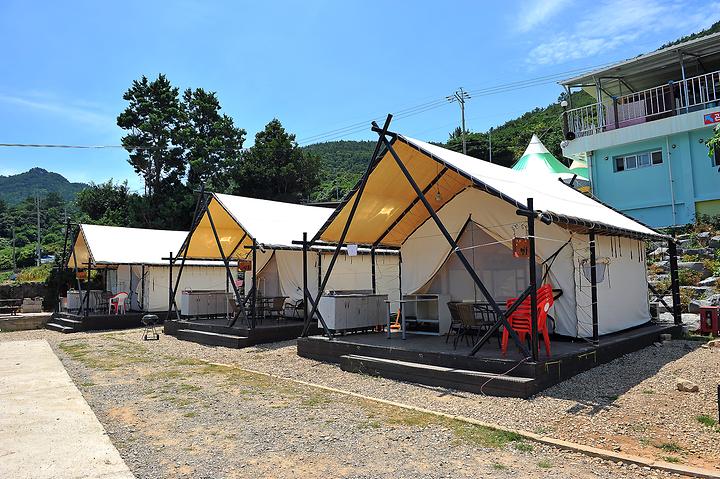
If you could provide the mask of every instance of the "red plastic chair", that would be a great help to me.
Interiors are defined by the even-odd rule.
[[[538,334],[542,334],[547,356],[550,357],[550,346],[549,333],[547,327],[547,315],[554,302],[552,287],[550,284],[545,284],[538,289],[537,294],[537,308]],[[524,342],[527,335],[532,335],[530,297],[528,296],[509,317],[508,321],[513,330],[518,334],[520,341]],[[502,335],[501,345],[502,355],[506,353],[509,337],[509,331],[505,328]],[[506,306],[508,309],[516,302],[517,298],[511,298],[506,301]]]

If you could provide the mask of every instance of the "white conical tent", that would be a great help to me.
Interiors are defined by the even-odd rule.
[[[524,153],[518,160],[513,167],[514,170],[521,171],[534,175],[551,175],[566,180],[571,180],[576,174],[579,180],[588,180],[585,176],[579,174],[561,163],[545,146],[540,140],[537,135],[533,134],[530,142]]]

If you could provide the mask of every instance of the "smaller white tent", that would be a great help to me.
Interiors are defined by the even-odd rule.
[[[188,234],[188,231],[174,231],[81,224],[67,263],[69,269],[85,270],[89,267],[94,270],[103,270],[106,280],[105,288],[112,293],[128,292],[130,300],[130,309],[136,311],[160,312],[168,310],[170,275],[168,256],[178,251]],[[219,262],[203,261],[192,261],[186,263],[176,295],[178,305],[182,291],[191,290],[226,290],[228,286],[224,267]],[[177,277],[178,267],[173,270],[173,284]]]
[[[302,247],[292,242],[302,240],[304,232],[311,238],[333,213],[334,209],[216,193],[209,193],[207,205],[190,237],[185,257],[189,259],[252,259],[252,243],[257,244],[256,265],[258,293],[265,296],[285,296],[294,301],[302,299]],[[369,250],[360,248],[357,256],[350,256],[346,251],[338,258],[326,288],[328,290],[347,290],[368,292],[372,290],[372,262]],[[376,292],[397,298],[399,294],[399,267],[397,254],[387,250],[378,250],[376,257]],[[312,295],[317,294],[320,278],[332,255],[332,248],[313,248],[308,255],[308,288]],[[252,275],[246,275],[247,280],[246,291],[250,291]]]

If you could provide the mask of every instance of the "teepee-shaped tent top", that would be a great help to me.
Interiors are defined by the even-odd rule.
[[[575,159],[570,166],[570,170],[574,173],[578,175],[579,178],[589,178],[588,173],[588,166],[586,161],[579,159]]]
[[[564,179],[571,179],[577,172],[569,169],[550,153],[537,136],[533,134],[532,138],[527,148],[524,153],[512,168],[519,171],[524,171],[531,174],[552,174]],[[578,179],[586,179],[584,176],[578,175]]]

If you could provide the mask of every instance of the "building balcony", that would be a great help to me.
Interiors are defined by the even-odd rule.
[[[677,81],[672,81],[665,84],[620,96],[582,107],[566,110],[567,128],[566,138],[571,142],[576,139],[654,121],[720,106],[720,70],[712,72]]]

